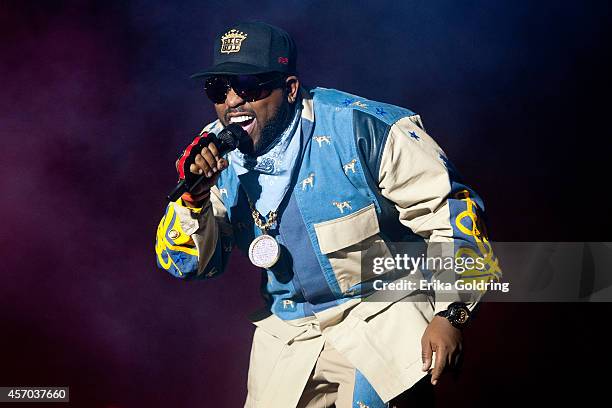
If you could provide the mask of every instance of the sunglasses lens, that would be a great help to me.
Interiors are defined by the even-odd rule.
[[[260,84],[261,80],[257,76],[251,75],[236,75],[231,78],[231,85],[235,92],[243,99],[247,101],[252,102],[260,98],[263,89]]]
[[[227,78],[221,77],[211,77],[206,80],[205,85],[205,91],[207,95],[211,101],[217,104],[223,103],[226,99],[227,93],[230,87],[230,84]]]

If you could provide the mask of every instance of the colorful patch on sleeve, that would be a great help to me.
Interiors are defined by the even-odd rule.
[[[171,202],[167,207],[166,212],[159,224],[157,230],[155,249],[157,257],[157,262],[158,266],[175,276],[180,278],[184,278],[188,275],[197,272],[198,266],[198,252],[193,241],[189,235],[185,233],[181,227],[179,219]]]
[[[484,267],[475,267],[467,268],[461,275],[461,279],[468,280],[472,282],[480,282],[499,281],[502,275],[498,260],[493,251],[491,243],[489,241],[484,223],[482,219],[482,214],[474,198],[475,193],[465,188],[454,193],[452,198],[449,199],[451,212],[451,220],[455,238],[455,259],[464,258],[479,259]]]

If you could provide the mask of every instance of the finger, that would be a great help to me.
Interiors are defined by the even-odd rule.
[[[215,158],[219,158],[219,152],[215,144],[213,143],[209,143],[207,146],[207,147]]]
[[[454,369],[455,367],[455,369],[460,367],[461,363],[462,354],[461,351],[457,350],[453,355],[452,362],[451,364]]]
[[[433,350],[432,350],[430,342],[427,339],[423,340],[423,338],[421,344],[422,348],[422,352],[421,355],[423,364],[422,369],[422,371],[427,371],[429,370],[431,366]]]
[[[213,173],[212,168],[202,155],[198,154],[195,158],[195,163],[201,170],[202,168],[202,173],[195,173],[198,174],[205,174],[207,178],[208,177],[211,177]]]
[[[189,168],[190,172],[194,174],[203,174],[203,169],[202,169],[195,164],[191,164]]]
[[[440,376],[445,368],[448,354],[448,350],[443,347],[437,347],[436,354],[435,366],[433,370],[432,375],[431,381],[433,385],[436,385]]]
[[[210,149],[206,147],[202,149],[201,154],[206,161],[213,172],[217,172],[217,160],[215,156],[212,153]]]
[[[453,367],[457,368],[461,365],[461,361],[463,354],[463,348],[461,342],[457,345],[457,347],[453,355],[453,364],[452,362]]]
[[[219,158],[217,162],[217,167],[218,171],[221,171],[225,169],[229,166],[229,162],[224,158]]]
[[[464,354],[463,352],[459,352],[456,358],[454,368],[456,372],[459,372],[461,369],[463,364],[464,358]]]
[[[446,364],[447,366],[451,366],[453,363],[455,357],[456,349],[456,348],[450,346],[445,350],[447,351],[446,358]]]

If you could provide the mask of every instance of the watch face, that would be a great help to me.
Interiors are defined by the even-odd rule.
[[[469,317],[469,312],[467,308],[463,306],[455,306],[449,308],[448,319],[453,322],[459,325],[463,325],[468,321]]]
[[[465,309],[461,308],[462,309],[458,309],[456,315],[456,319],[457,323],[462,324],[466,323],[469,317],[468,313]]]

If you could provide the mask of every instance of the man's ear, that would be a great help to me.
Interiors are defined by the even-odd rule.
[[[297,97],[299,89],[299,80],[297,76],[289,76],[286,80],[286,84],[287,98],[288,102],[292,104],[297,100]]]

